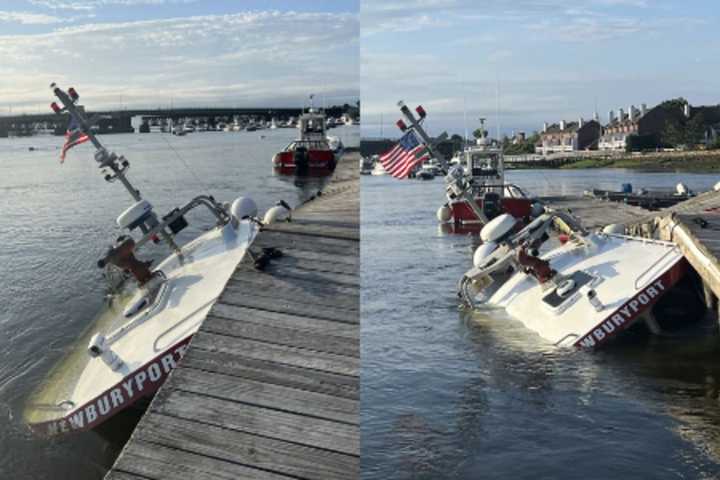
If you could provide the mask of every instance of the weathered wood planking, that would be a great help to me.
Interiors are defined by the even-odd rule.
[[[596,229],[611,224],[626,224],[640,219],[647,216],[649,212],[644,209],[620,203],[589,197],[582,197],[565,196],[561,197],[543,197],[539,199],[545,205],[555,210],[565,211],[570,213],[581,222],[582,226],[588,229]]]
[[[276,247],[284,253],[261,272],[256,271],[249,256],[241,262],[197,334],[180,365],[162,387],[106,479],[117,480],[158,480],[167,478],[280,480],[287,479],[359,479],[359,185],[357,156],[346,156],[338,165],[335,176],[324,193],[293,212],[293,222],[270,225],[259,234],[252,248],[257,255],[263,247]]]
[[[653,238],[658,238],[676,243],[686,259],[702,278],[708,307],[716,308],[717,297],[720,297],[720,192],[710,191],[665,209],[655,212],[649,212],[642,217],[626,222],[630,234]]]

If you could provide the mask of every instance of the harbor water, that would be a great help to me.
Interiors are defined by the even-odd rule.
[[[640,339],[595,352],[556,349],[499,310],[471,313],[459,309],[455,283],[471,265],[473,239],[469,235],[445,234],[439,228],[434,213],[444,201],[444,181],[399,181],[386,176],[362,178],[361,282],[362,331],[361,458],[363,479],[545,479],[568,478],[599,479],[705,479],[720,478],[720,339],[711,331],[705,336]],[[680,180],[696,191],[708,190],[719,180],[715,175],[599,170],[511,171],[507,180],[536,195],[578,194],[593,187],[619,191],[621,182],[649,190],[672,189]]]
[[[0,479],[96,480],[103,477],[130,434],[141,413],[130,412],[113,419],[101,430],[52,439],[34,438],[22,421],[24,400],[91,321],[103,305],[106,283],[95,263],[121,232],[114,219],[133,202],[120,183],[107,184],[92,158],[93,146],[84,143],[70,151],[63,166],[58,163],[62,137],[39,136],[22,138],[0,139],[0,288],[0,413]],[[219,201],[231,201],[242,194],[255,199],[261,213],[282,199],[295,206],[316,193],[325,181],[317,179],[302,180],[272,175],[271,156],[283,148],[298,134],[294,128],[249,132],[201,132],[178,137],[167,134],[122,134],[100,137],[107,147],[130,160],[129,178],[161,215],[188,202],[196,195],[211,194]],[[212,226],[214,220],[200,208],[188,214],[189,228],[181,233],[181,242]],[[348,146],[359,145],[359,128],[343,126],[330,131]],[[153,247],[152,256],[162,258],[162,247]]]

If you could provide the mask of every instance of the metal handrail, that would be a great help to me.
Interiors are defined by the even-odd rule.
[[[669,250],[664,254],[644,271],[636,277],[634,285],[635,290],[639,290],[640,288],[638,285],[641,278],[642,278],[649,272],[653,269],[662,261],[672,253],[679,252],[679,247],[675,246]]]
[[[566,339],[571,338],[579,338],[579,335],[574,333],[569,333],[563,337],[558,341],[554,343],[554,346],[560,346]]]
[[[215,201],[211,196],[201,195],[196,197],[187,204],[172,215],[156,225],[145,234],[136,244],[136,250],[146,243],[170,224],[189,211],[198,206],[203,205],[207,207],[218,219],[218,225],[222,225],[227,224],[230,220],[229,214],[220,206]]]

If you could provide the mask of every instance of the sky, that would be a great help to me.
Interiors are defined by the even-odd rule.
[[[301,107],[312,93],[327,105],[357,102],[359,95],[359,0],[256,0],[226,1],[178,0],[0,0],[0,115],[46,112],[53,97],[48,87],[52,81],[63,87],[75,86],[88,109],[187,106],[268,107]]]
[[[428,112],[426,124],[431,134],[445,131],[464,135],[466,128],[471,132],[478,126],[478,117],[487,117],[490,134],[540,130],[544,121],[591,119],[597,107],[601,122],[607,123],[608,111],[644,103],[650,107],[668,98],[685,97],[692,105],[720,104],[720,41],[716,40],[720,6],[717,0],[397,0],[361,0],[361,72],[363,136],[399,136],[394,122],[400,117],[396,102],[403,99],[411,108],[421,103]]]

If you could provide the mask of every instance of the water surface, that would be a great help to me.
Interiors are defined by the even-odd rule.
[[[466,235],[445,235],[438,229],[434,212],[444,200],[442,182],[398,181],[388,177],[363,177],[362,186],[361,274],[362,278],[362,329],[361,458],[363,479],[509,478],[518,479],[584,478],[589,479],[700,479],[720,477],[720,343],[714,334],[703,339],[669,338],[620,345],[595,353],[556,349],[500,311],[470,314],[458,310],[454,286],[471,261],[473,239]],[[714,175],[653,173],[606,169],[571,171],[512,171],[507,179],[536,195],[578,194],[589,188],[619,189],[622,182],[649,189],[671,188],[680,180],[699,192],[712,187],[718,179]]]
[[[120,183],[106,184],[92,157],[92,148],[88,143],[71,149],[63,166],[59,164],[59,149],[63,138],[48,136],[0,140],[0,301],[3,307],[0,311],[0,478],[24,479],[85,480],[102,478],[137,421],[137,415],[127,414],[99,432],[88,432],[50,440],[34,438],[22,422],[22,405],[29,393],[86,327],[102,306],[105,284],[95,263],[121,232],[114,219],[133,202]],[[242,194],[254,198],[263,212],[282,198],[294,206],[314,194],[322,185],[317,179],[297,183],[293,177],[276,177],[271,174],[271,157],[296,137],[295,128],[251,132],[204,132],[180,137],[164,134],[109,135],[100,138],[111,149],[126,156],[132,164],[127,176],[161,214],[184,204],[196,195],[209,193],[220,201],[231,201]],[[189,214],[190,227],[180,235],[182,241],[213,225],[213,219],[199,208]],[[342,126],[330,132],[341,137],[346,145],[358,146],[359,128]],[[160,247],[149,253],[159,256],[165,255]]]

